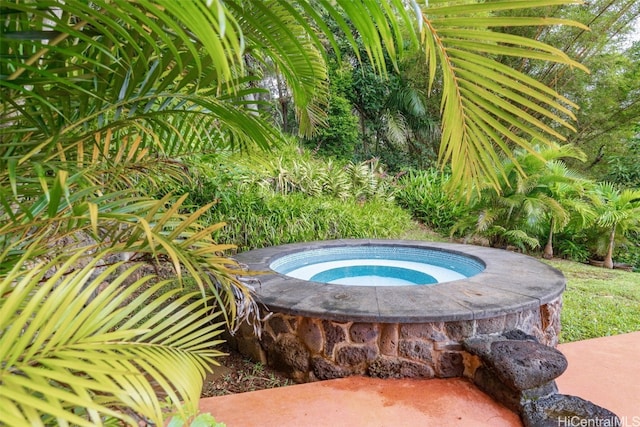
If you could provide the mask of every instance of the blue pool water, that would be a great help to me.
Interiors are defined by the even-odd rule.
[[[416,270],[391,266],[377,265],[355,265],[328,269],[316,274],[309,279],[312,281],[331,283],[343,283],[355,279],[355,281],[399,281],[404,281],[410,284],[431,284],[438,283],[437,279],[430,275]]]
[[[300,279],[325,283],[364,286],[390,286],[427,285],[463,279],[479,273],[484,269],[484,264],[475,258],[448,251],[420,248],[388,246],[360,246],[356,247],[331,247],[298,252],[281,257],[270,263],[270,268],[276,272]]]

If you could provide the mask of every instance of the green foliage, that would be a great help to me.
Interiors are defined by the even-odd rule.
[[[596,223],[592,235],[596,235],[593,240],[595,252],[599,255],[604,255],[604,265],[608,268],[613,268],[613,254],[617,244],[629,242],[627,236],[631,233],[637,233],[640,229],[640,189],[620,189],[612,183],[602,182],[597,184],[591,194],[596,216]]]
[[[358,140],[358,120],[351,110],[351,105],[345,98],[332,94],[329,101],[329,107],[326,127],[321,128],[312,138],[305,140],[305,145],[324,155],[335,157],[339,159],[349,159],[351,158]]]
[[[412,170],[400,178],[395,196],[399,205],[409,210],[412,216],[434,230],[447,235],[449,234],[453,226],[459,218],[467,214],[467,205],[465,201],[447,191],[450,176],[435,169],[424,171],[416,171]]]
[[[258,10],[249,11],[254,22],[245,28],[221,2],[206,8],[203,1],[166,2],[161,9],[155,1],[117,2],[99,0],[90,2],[10,2],[2,7],[0,58],[0,130],[0,341],[0,424],[14,426],[49,424],[100,425],[113,417],[128,425],[137,425],[136,415],[162,426],[165,408],[159,394],[167,394],[172,407],[195,407],[209,363],[214,363],[216,334],[255,310],[247,288],[235,278],[234,261],[222,255],[230,248],[216,243],[212,237],[221,224],[203,225],[200,221],[210,206],[206,203],[185,215],[184,197],[165,193],[155,200],[146,193],[186,179],[177,156],[223,147],[268,146],[280,136],[264,119],[246,106],[245,97],[263,93],[243,71],[243,46],[258,44],[267,50],[272,41],[279,45],[269,60],[295,71],[299,113],[307,130],[317,122],[314,112],[322,103],[323,65],[319,50],[299,41],[281,42],[270,24],[289,29],[278,34],[286,39],[307,29],[287,19],[282,6],[259,18]],[[148,272],[119,287],[146,263],[169,267],[170,291],[144,290],[153,280]],[[198,283],[200,289],[171,303],[187,277]],[[269,27],[269,41],[258,36],[263,25]],[[142,295],[125,302],[123,297],[139,291]]]
[[[621,142],[619,150],[622,154],[613,155],[608,159],[607,172],[603,179],[606,181],[613,182],[623,187],[630,188],[640,188],[640,167],[637,166],[640,164],[640,137],[635,137],[628,141]],[[640,126],[636,126],[636,132],[640,132]]]
[[[240,250],[294,242],[353,237],[385,237],[402,232],[410,222],[410,217],[393,202],[393,192],[386,176],[376,161],[341,164],[335,161],[321,159],[289,142],[274,154],[256,153],[241,158],[227,154],[191,158],[187,161],[194,177],[192,181],[173,190],[189,193],[188,203],[195,208],[206,201],[215,201],[213,208],[206,215],[206,222],[214,224],[224,220],[229,223],[217,234],[218,241],[237,245]]]
[[[155,384],[168,394],[173,405],[195,406],[205,371],[204,362],[213,358],[214,335],[222,325],[204,326],[213,306],[232,324],[255,311],[248,289],[234,277],[236,263],[223,255],[230,247],[217,244],[212,236],[223,224],[204,221],[211,206],[204,204],[187,213],[186,195],[173,196],[162,187],[176,187],[186,169],[175,159],[188,154],[232,148],[269,147],[283,138],[259,112],[261,90],[245,66],[248,58],[278,69],[291,90],[301,133],[309,136],[325,118],[328,93],[325,49],[339,45],[322,17],[329,14],[338,24],[340,34],[360,56],[360,42],[375,73],[385,75],[388,60],[395,67],[406,40],[415,47],[420,37],[413,26],[418,22],[428,59],[430,84],[435,80],[438,63],[443,70],[443,161],[451,160],[453,176],[469,185],[484,175],[496,178],[495,146],[505,149],[502,138],[529,147],[507,127],[544,138],[557,132],[527,114],[532,96],[546,106],[535,110],[562,127],[569,103],[552,90],[507,68],[494,71],[495,63],[477,53],[514,55],[580,66],[559,51],[531,40],[500,35],[489,28],[513,24],[465,17],[490,11],[493,5],[471,1],[452,6],[440,4],[412,13],[402,0],[383,2],[344,0],[315,2],[212,0],[158,1],[43,1],[11,1],[2,10],[3,42],[0,46],[0,129],[0,294],[2,334],[1,423],[11,425],[41,424],[42,420],[85,425],[101,425],[105,415],[136,425],[131,410],[162,424],[163,413]],[[329,200],[296,193],[287,213],[278,193],[262,199],[262,190],[249,188],[250,205],[265,216],[255,217],[258,224],[274,212],[279,221],[266,224],[263,242],[289,239],[281,230],[300,222],[295,238],[308,239],[313,233],[304,227],[310,205],[325,222],[311,225],[323,235],[384,235],[405,219],[396,209],[379,218],[367,212],[367,203],[389,203],[378,199]],[[187,276],[198,283],[200,299],[183,307],[158,307],[169,296],[146,291],[127,306],[112,286],[100,290],[100,282],[121,284],[131,274],[108,268],[126,257],[134,266],[146,259],[171,265],[177,283]],[[211,202],[233,200],[231,180],[213,183]],[[79,347],[66,347],[52,355],[46,350],[80,336]],[[515,24],[543,25],[559,23],[529,17]],[[547,5],[549,0],[531,0],[527,6]],[[146,274],[130,291],[149,281]],[[91,302],[84,288],[97,291]],[[162,198],[151,199],[149,192],[162,192]],[[521,8],[517,2],[500,7]]]
[[[196,162],[199,178],[189,187],[185,187],[180,191],[188,191],[194,204],[207,200],[217,200],[216,206],[207,214],[207,223],[216,223],[224,219],[228,224],[218,234],[218,241],[236,245],[242,250],[294,242],[344,238],[373,237],[386,237],[403,232],[410,222],[410,216],[394,203],[389,185],[374,161],[358,164],[349,163],[341,167],[331,161],[324,162],[294,150],[287,157],[274,160],[245,158],[242,163],[248,165],[231,170]],[[288,160],[295,155],[299,160]]]
[[[406,227],[410,219],[406,213],[388,202],[373,200],[362,203],[352,199],[346,200],[324,197],[310,197],[296,192],[285,196],[277,194],[258,194],[248,191],[236,202],[227,206],[220,206],[219,214],[227,218],[238,219],[242,218],[242,222],[232,221],[219,236],[221,240],[234,243],[242,250],[294,242],[344,238],[387,237],[400,232]]]
[[[572,260],[578,262],[587,262],[591,254],[588,248],[586,237],[584,233],[568,231],[563,233],[558,233],[556,236],[556,254],[560,257]]]
[[[584,58],[593,73],[589,75],[577,75],[568,89],[574,92],[574,99],[578,99],[581,108],[577,113],[577,132],[569,136],[569,140],[582,147],[588,154],[589,160],[582,171],[597,180],[610,180],[631,187],[638,187],[640,180],[637,165],[640,161],[640,149],[636,140],[640,121],[640,104],[637,100],[639,95],[640,79],[640,42],[636,42],[625,50],[612,48],[611,44],[603,44],[597,53]],[[624,12],[608,9],[606,13],[618,15],[622,20],[627,13],[634,11],[637,20],[640,15],[640,7],[636,1]],[[591,35],[604,35],[593,28]]]
[[[345,160],[351,159],[359,139],[359,123],[351,104],[345,96],[350,92],[352,85],[351,74],[347,72],[347,68],[343,65],[342,69],[334,67],[330,70],[331,82],[326,125],[319,129],[313,136],[303,139],[303,143],[308,147],[323,155]]]
[[[580,108],[574,112],[578,118],[573,125],[575,129],[557,129],[566,137],[568,142],[578,146],[587,154],[588,161],[583,164],[567,160],[569,166],[596,180],[618,181],[610,174],[610,166],[616,168],[624,156],[630,160],[628,165],[635,166],[640,160],[635,153],[628,153],[627,142],[635,133],[634,129],[640,119],[640,105],[637,101],[640,84],[640,43],[634,38],[640,13],[640,3],[634,0],[596,0],[583,3],[580,7],[562,6],[541,8],[533,11],[552,19],[562,18],[575,20],[589,26],[590,30],[572,26],[559,26],[552,30],[533,26],[511,27],[503,30],[510,33],[535,38],[558,48],[590,69],[590,73],[574,73],[568,64],[544,64],[539,61],[523,61],[518,57],[501,56],[500,62],[515,67],[538,81],[545,83],[575,102]],[[531,11],[511,10],[497,12],[501,16],[514,20]]]
[[[424,59],[420,51],[412,50],[407,52],[400,65],[399,69],[385,78],[375,73],[373,68],[366,62],[356,62],[351,68],[343,67],[338,75],[339,93],[348,99],[359,118],[359,136],[362,141],[353,154],[355,159],[379,158],[391,171],[399,171],[408,167],[420,168],[435,163],[439,134],[439,114],[436,97],[428,99],[425,89],[427,85],[424,76]],[[342,77],[349,72],[349,78]]]
[[[47,262],[34,263],[31,252],[24,253],[0,279],[0,407],[0,424],[17,426],[62,423],[90,426],[100,425],[107,419],[117,419],[129,425],[136,424],[135,415],[147,418],[158,424],[164,423],[163,402],[147,397],[154,388],[166,396],[171,406],[190,411],[197,405],[204,375],[220,353],[213,349],[224,322],[213,298],[203,299],[199,291],[185,292],[175,283],[167,288],[168,281],[159,281],[138,262],[112,262],[105,267],[105,251],[78,251],[71,257],[59,256]],[[0,256],[0,263],[5,262],[11,251],[4,251]]]
[[[488,238],[492,246],[503,247],[507,245],[514,245],[521,249],[535,249],[541,246],[539,238],[548,236],[550,245],[553,234],[562,230],[573,223],[584,226],[592,215],[589,205],[583,202],[584,194],[589,183],[564,165],[563,158],[583,158],[584,154],[573,146],[539,147],[532,153],[517,149],[514,159],[504,157],[501,168],[506,172],[500,179],[500,192],[496,193],[489,182],[480,192],[480,196],[472,198],[470,214],[461,218],[455,226],[454,230]]]
[[[260,177],[256,180],[256,184],[281,194],[288,194],[294,192],[298,192],[311,196],[325,195],[341,199],[354,198],[360,200],[366,200],[376,198],[393,199],[392,191],[386,179],[383,171],[375,159],[357,164],[351,162],[341,165],[330,160],[324,161],[316,159],[287,161],[282,158],[268,164],[268,175]]]
[[[614,253],[614,257],[617,262],[631,265],[636,272],[640,272],[640,232],[629,232],[627,243],[620,244],[616,249]]]
[[[217,422],[213,416],[209,413],[198,413],[197,415],[186,418],[182,416],[178,415],[174,415],[171,419],[167,426],[168,427],[226,427],[226,423]]]

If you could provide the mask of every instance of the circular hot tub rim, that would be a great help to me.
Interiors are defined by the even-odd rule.
[[[264,273],[250,277],[254,282],[256,299],[270,311],[292,315],[339,321],[390,323],[425,323],[483,319],[536,308],[559,299],[565,288],[566,280],[560,271],[529,256],[504,250],[464,244],[409,240],[367,239],[340,239],[288,244],[253,250],[238,254],[235,259],[250,271]],[[356,246],[400,246],[449,252],[471,258],[484,265],[484,270],[468,278],[426,286],[349,286],[308,281],[294,278],[274,271],[269,267],[276,259],[298,252],[323,248]]]

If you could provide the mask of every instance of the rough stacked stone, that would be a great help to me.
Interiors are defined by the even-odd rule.
[[[617,418],[613,413],[581,398],[559,394],[555,381],[567,368],[567,361],[563,354],[555,349],[540,343],[535,337],[521,331],[515,330],[499,334],[481,335],[464,340],[463,345],[468,352],[479,359],[480,363],[476,365],[472,378],[477,386],[498,401],[520,414],[525,426],[545,427],[560,425],[562,419],[570,419],[574,421],[587,421],[596,419],[609,420],[613,423]]]
[[[419,378],[473,376],[480,363],[478,359],[463,348],[463,341],[476,336],[487,334],[497,334],[514,329],[523,330],[545,344],[556,346],[559,329],[561,300],[559,299],[539,308],[501,315],[485,319],[423,323],[393,323],[343,322],[274,313],[265,321],[261,339],[256,338],[250,328],[241,328],[240,333],[232,339],[240,351],[254,359],[275,367],[301,382],[337,378],[352,375],[367,375],[385,378],[414,377]]]

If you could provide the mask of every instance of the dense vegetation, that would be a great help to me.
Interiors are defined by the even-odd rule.
[[[188,164],[196,179],[171,190],[190,194],[187,200],[195,209],[213,200],[215,204],[205,217],[209,223],[227,222],[216,236],[218,242],[232,244],[240,251],[254,248],[295,242],[341,238],[388,237],[401,233],[411,221],[411,215],[395,204],[393,183],[375,161],[358,163],[334,161],[316,157],[293,143],[267,156],[263,153],[243,156],[224,154],[191,160]],[[233,164],[232,168],[221,166],[223,164]]]
[[[294,141],[271,154],[220,155],[191,160],[189,167],[196,177],[189,184],[171,190],[190,194],[186,202],[195,209],[213,200],[215,204],[205,216],[207,223],[229,222],[217,234],[217,241],[235,245],[241,250],[293,242],[339,238],[388,237],[400,235],[412,226],[411,219],[444,236],[500,248],[508,248],[547,258],[557,256],[580,262],[593,258],[619,263],[626,263],[640,270],[640,250],[638,239],[640,228],[640,191],[619,188],[609,183],[598,183],[582,176],[565,165],[561,158],[582,157],[582,152],[569,145],[551,147],[534,153],[515,151],[516,159],[526,175],[519,174],[510,158],[505,160],[504,169],[507,173],[503,193],[496,193],[489,184],[469,200],[450,190],[450,174],[436,169],[412,170],[394,175],[388,174],[375,159],[360,163],[325,158],[299,147]],[[223,168],[221,164],[234,164],[233,168]]]
[[[638,165],[638,43],[622,45],[640,8],[635,0],[596,1],[578,9],[565,0],[428,2],[385,1],[197,0],[94,0],[90,1],[10,0],[1,5],[0,84],[0,402],[0,424],[14,425],[163,423],[169,410],[185,419],[194,413],[205,372],[219,354],[215,347],[221,331],[247,321],[259,327],[250,290],[238,277],[232,251],[293,241],[348,237],[390,237],[414,232],[412,218],[443,234],[534,253],[561,254],[580,260],[598,254],[609,268],[615,260],[638,264],[639,214]],[[595,70],[591,78],[582,62]]]

